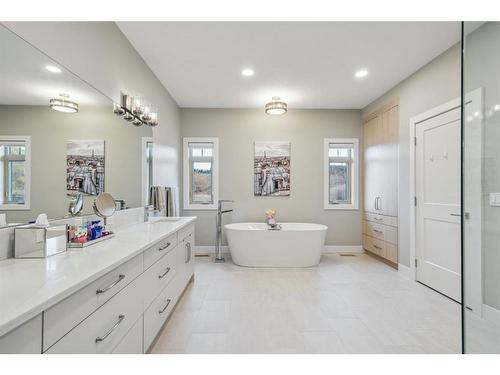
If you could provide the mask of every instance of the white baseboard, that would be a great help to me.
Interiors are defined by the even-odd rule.
[[[500,310],[498,310],[486,304],[482,304],[482,315],[484,319],[497,325],[498,326],[500,326]]]
[[[356,254],[360,253],[364,253],[364,250],[361,245],[354,245],[346,246],[336,245],[330,246],[332,245],[324,246],[323,251],[324,254],[350,253],[354,253]],[[211,255],[215,253],[215,246],[195,246],[195,255]],[[229,253],[229,246],[223,246],[223,253]]]
[[[215,246],[195,246],[195,255],[214,255],[215,253]],[[223,253],[229,253],[229,247],[227,246],[223,246]]]
[[[400,276],[406,279],[410,280],[414,280],[414,275],[413,277],[411,268],[399,263],[398,266],[398,272]]]
[[[338,245],[325,245],[323,248],[323,254],[327,254],[346,253],[353,253],[357,254],[360,253],[364,253],[364,250],[361,245],[350,245],[346,246]]]

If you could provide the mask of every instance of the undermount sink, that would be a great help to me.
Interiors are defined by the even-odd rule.
[[[183,218],[181,217],[162,217],[158,218],[150,218],[150,221],[148,221],[152,224],[166,222],[176,222],[181,220]]]

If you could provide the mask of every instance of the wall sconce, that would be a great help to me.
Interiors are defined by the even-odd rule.
[[[131,122],[133,125],[138,127],[144,125],[154,127],[158,125],[158,111],[150,105],[145,105],[144,100],[140,97],[133,97],[127,94],[121,93],[120,104],[114,103],[113,112],[118,116],[122,116],[127,122]]]

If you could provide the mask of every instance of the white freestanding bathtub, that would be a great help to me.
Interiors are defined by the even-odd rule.
[[[226,233],[232,259],[236,265],[251,267],[311,267],[319,263],[327,229],[325,225],[305,223],[280,223],[282,230],[269,230],[266,223],[234,223],[225,225]]]

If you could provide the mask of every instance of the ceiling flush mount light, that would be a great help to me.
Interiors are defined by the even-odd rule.
[[[243,69],[241,73],[244,77],[249,77],[253,76],[255,72],[254,71],[253,69],[247,68],[245,69]]]
[[[61,112],[70,113],[77,113],[79,108],[77,103],[72,101],[69,101],[69,95],[67,94],[60,94],[60,98],[58,98],[50,99],[49,104],[50,108],[57,111]]]
[[[51,65],[47,65],[46,67],[45,65],[45,69],[49,71],[49,72],[56,73],[61,73],[62,71],[59,67]]]
[[[125,121],[133,123],[133,125],[138,127],[144,125],[154,127],[158,125],[158,113],[157,109],[148,104],[144,104],[144,100],[139,97],[133,97],[127,94],[121,93],[121,103],[119,104],[115,103],[113,107],[113,112],[118,116],[122,116]]]
[[[281,115],[286,113],[287,111],[287,103],[281,101],[279,96],[272,96],[272,101],[267,103],[265,106],[265,110],[266,114],[273,115]]]
[[[368,76],[369,73],[368,70],[364,69],[359,69],[361,70],[356,71],[354,75],[357,78],[363,78],[367,76]]]

